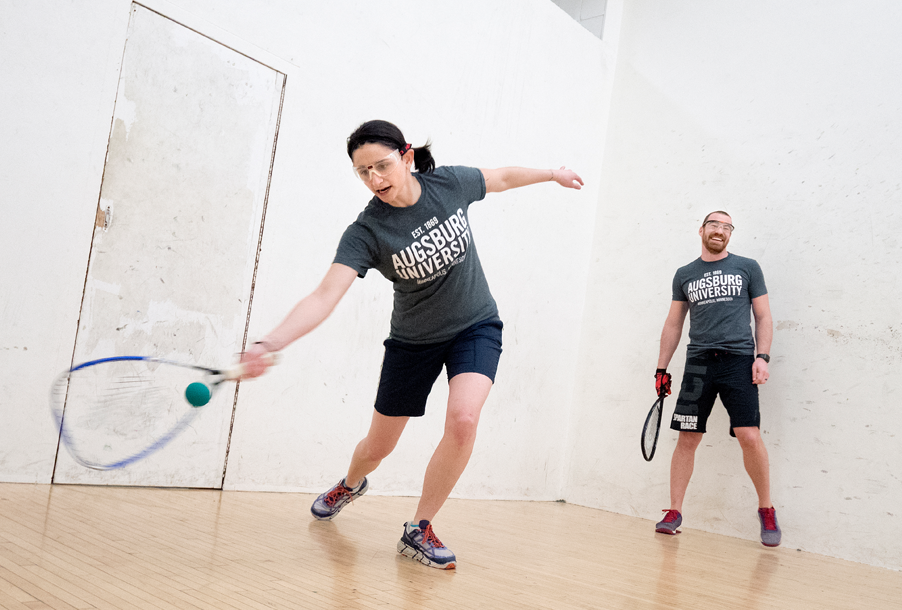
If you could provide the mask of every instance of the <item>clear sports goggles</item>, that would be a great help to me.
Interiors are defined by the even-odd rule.
[[[373,175],[384,177],[388,175],[394,171],[400,162],[400,152],[396,150],[386,157],[369,166],[363,167],[353,167],[354,174],[361,180],[365,182],[370,181]]]

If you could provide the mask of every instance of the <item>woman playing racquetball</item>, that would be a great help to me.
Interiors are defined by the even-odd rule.
[[[456,567],[456,556],[437,539],[431,524],[465,468],[473,449],[480,412],[493,384],[501,350],[502,324],[476,251],[467,213],[469,205],[488,194],[548,181],[579,190],[584,182],[569,169],[546,170],[509,167],[498,169],[436,166],[428,145],[413,149],[396,125],[379,120],[362,123],[348,138],[347,149],[355,174],[375,195],[342,236],[334,261],[319,286],[293,308],[284,321],[242,355],[250,378],[266,370],[265,353],[279,351],[320,324],[331,312],[356,278],[364,276],[369,269],[376,269],[394,285],[394,308],[370,430],[355,448],[346,477],[314,501],[311,511],[316,519],[330,520],[348,503],[368,490],[368,476],[393,450],[410,417],[423,416],[429,392],[444,366],[447,370],[449,394],[444,435],[429,462],[416,515],[405,525],[398,551],[432,567],[448,569]]]

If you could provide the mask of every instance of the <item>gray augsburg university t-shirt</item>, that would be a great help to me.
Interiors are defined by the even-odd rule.
[[[764,277],[759,265],[755,260],[730,253],[725,259],[707,263],[700,258],[685,266],[678,269],[674,277],[672,289],[674,301],[687,301],[689,305],[690,320],[689,341],[687,356],[696,356],[708,350],[719,350],[729,353],[755,355],[755,342],[751,327],[751,300],[767,293]]]
[[[435,343],[448,340],[475,323],[499,315],[479,260],[467,212],[470,203],[484,199],[486,192],[484,177],[479,169],[459,166],[442,166],[427,174],[413,173],[423,189],[417,204],[404,208],[392,207],[375,196],[342,235],[334,261],[352,268],[363,278],[369,268],[376,269],[394,285],[394,304],[389,338],[404,342],[418,344]]]

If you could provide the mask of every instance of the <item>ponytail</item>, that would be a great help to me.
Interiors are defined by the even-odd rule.
[[[414,148],[414,165],[419,173],[431,173],[435,167],[435,161],[431,152],[431,142],[427,140],[426,144],[423,146],[418,148]]]
[[[370,143],[381,144],[402,153],[410,148],[400,129],[390,122],[379,120],[372,120],[361,124],[347,139],[347,155],[352,158],[353,152],[365,144]],[[431,173],[435,167],[435,161],[430,150],[431,142],[427,141],[426,145],[414,149],[414,166],[419,173]]]

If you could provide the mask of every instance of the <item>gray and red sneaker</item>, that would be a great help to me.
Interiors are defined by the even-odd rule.
[[[682,518],[679,511],[670,509],[662,509],[665,514],[663,520],[657,523],[655,532],[673,535],[680,533],[678,529],[682,522]]]
[[[354,489],[346,487],[343,479],[329,490],[318,497],[311,506],[311,512],[316,519],[321,520],[331,520],[350,502],[366,493],[368,489],[368,482],[365,476],[361,483]]]
[[[770,547],[775,547],[780,545],[781,541],[782,533],[776,518],[775,510],[772,506],[771,508],[758,508],[758,517],[761,524],[761,540],[763,545]]]
[[[404,532],[397,546],[398,553],[410,557],[430,567],[441,569],[456,569],[456,558],[453,552],[442,544],[435,534],[431,524],[428,520],[422,520],[416,525],[405,523]]]

